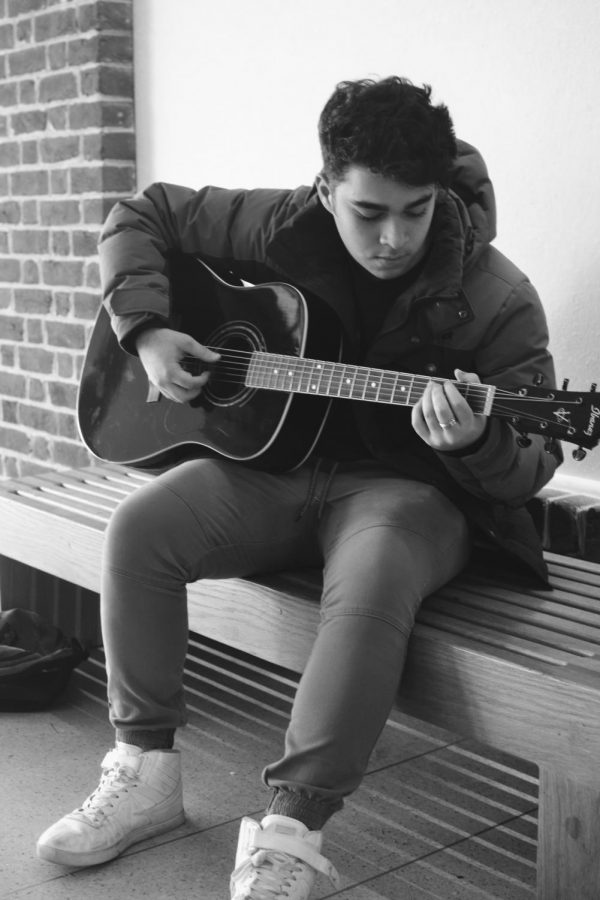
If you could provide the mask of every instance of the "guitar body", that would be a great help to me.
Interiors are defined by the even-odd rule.
[[[147,468],[167,465],[194,456],[217,455],[274,470],[291,469],[301,464],[310,453],[321,432],[331,400],[327,399],[245,387],[243,361],[233,375],[230,365],[221,376],[218,362],[202,395],[191,403],[179,404],[162,397],[149,403],[149,382],[140,361],[120,348],[105,309],[100,310],[86,354],[78,397],[78,421],[83,441],[91,452],[102,460]],[[280,282],[241,288],[224,282],[196,258],[178,256],[171,277],[174,328],[192,335],[198,342],[242,359],[254,351],[332,359],[340,358],[340,335],[333,321],[310,332],[307,305],[300,291]]]

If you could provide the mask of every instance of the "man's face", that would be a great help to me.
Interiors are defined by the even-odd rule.
[[[330,184],[323,176],[318,176],[317,185],[320,199],[327,210],[332,213],[340,238],[353,259],[378,279],[392,279],[405,274],[421,260],[427,251],[427,240],[434,210],[437,190],[434,184],[417,187],[403,184],[373,173],[364,167],[353,165],[346,172],[343,179]]]

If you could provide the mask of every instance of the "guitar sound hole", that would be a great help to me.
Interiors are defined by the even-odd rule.
[[[248,387],[245,381],[252,352],[265,349],[264,341],[258,329],[250,323],[237,321],[225,324],[215,331],[207,341],[207,345],[221,354],[221,359],[212,367],[211,377],[203,392],[204,398],[214,405],[220,407],[244,404],[256,390]]]

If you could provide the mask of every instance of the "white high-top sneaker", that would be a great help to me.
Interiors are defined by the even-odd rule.
[[[234,871],[231,877],[231,900],[308,900],[317,872],[325,874],[336,888],[340,886],[339,876],[332,864],[320,854],[322,843],[322,832],[310,831],[300,822],[290,817],[278,815],[268,815],[259,823],[245,817],[241,824]]]
[[[102,775],[98,788],[88,797],[80,808],[65,816],[45,831],[37,842],[37,856],[55,863],[73,866],[91,866],[113,859],[130,845],[178,826],[184,821],[180,756],[179,751],[154,750],[143,752],[137,747],[118,742],[116,748],[108,752],[102,762]]]

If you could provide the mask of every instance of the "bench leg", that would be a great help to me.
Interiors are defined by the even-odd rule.
[[[596,900],[600,895],[600,759],[598,786],[577,784],[561,772],[540,768],[537,880],[537,900],[565,900],[571,898],[578,900]]]

